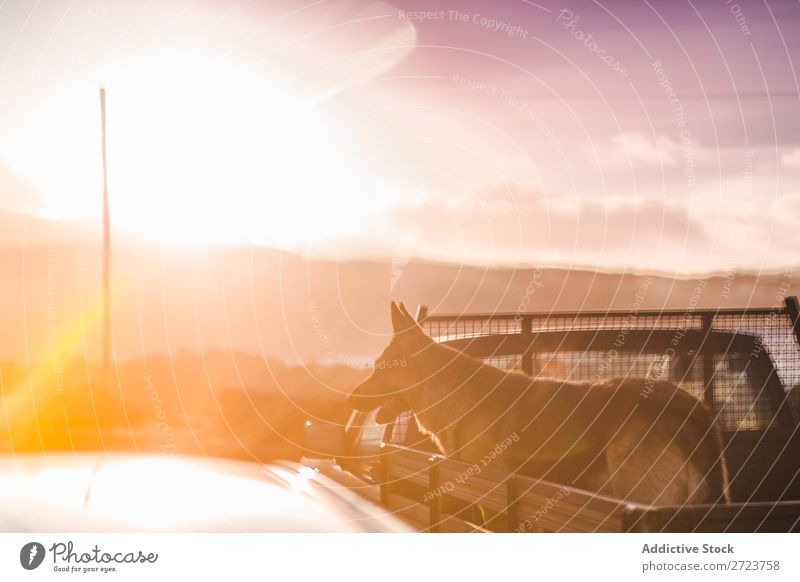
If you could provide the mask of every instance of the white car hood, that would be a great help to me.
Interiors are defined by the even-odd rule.
[[[0,459],[0,531],[180,531],[309,532],[409,531],[408,527],[382,509],[311,469],[288,462],[268,465],[212,458],[90,453],[5,456]]]

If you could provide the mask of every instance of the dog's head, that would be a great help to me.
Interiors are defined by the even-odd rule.
[[[348,404],[356,410],[367,411],[380,407],[376,420],[380,423],[387,423],[409,408],[405,394],[419,382],[412,359],[432,341],[426,334],[402,304],[398,305],[391,302],[391,318],[393,329],[393,339],[377,359],[371,376],[356,388],[348,398]]]

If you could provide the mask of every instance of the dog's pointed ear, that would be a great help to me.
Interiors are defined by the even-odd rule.
[[[393,300],[391,303],[391,318],[393,330],[395,334],[399,333],[406,330],[408,328],[408,324],[403,315],[401,310]]]
[[[422,329],[419,325],[415,317],[411,315],[405,306],[401,303],[400,308],[407,322],[408,329],[418,331],[422,331]]]
[[[405,329],[409,331],[417,332],[424,335],[424,332],[422,328],[419,324],[414,316],[412,316],[405,306],[401,302],[399,309],[403,316],[406,322]]]
[[[415,320],[411,315],[403,303],[401,302],[399,306],[399,309],[406,321],[408,325],[415,323]]]

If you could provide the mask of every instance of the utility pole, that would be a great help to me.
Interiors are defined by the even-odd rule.
[[[110,221],[106,142],[106,110],[105,89],[100,87],[101,130],[102,166],[103,178],[103,244],[102,259],[103,263],[102,274],[103,298],[103,320],[102,343],[103,377],[104,390],[110,391],[111,381],[110,347],[111,339],[110,302]]]

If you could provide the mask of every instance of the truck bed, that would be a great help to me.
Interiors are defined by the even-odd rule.
[[[523,532],[543,531],[556,532],[800,532],[800,500],[791,499],[711,505],[647,506],[607,497],[593,492],[519,475],[514,475],[395,445],[386,445],[381,464],[381,498],[384,503],[400,512],[422,529],[428,531],[468,531],[476,529]]]

